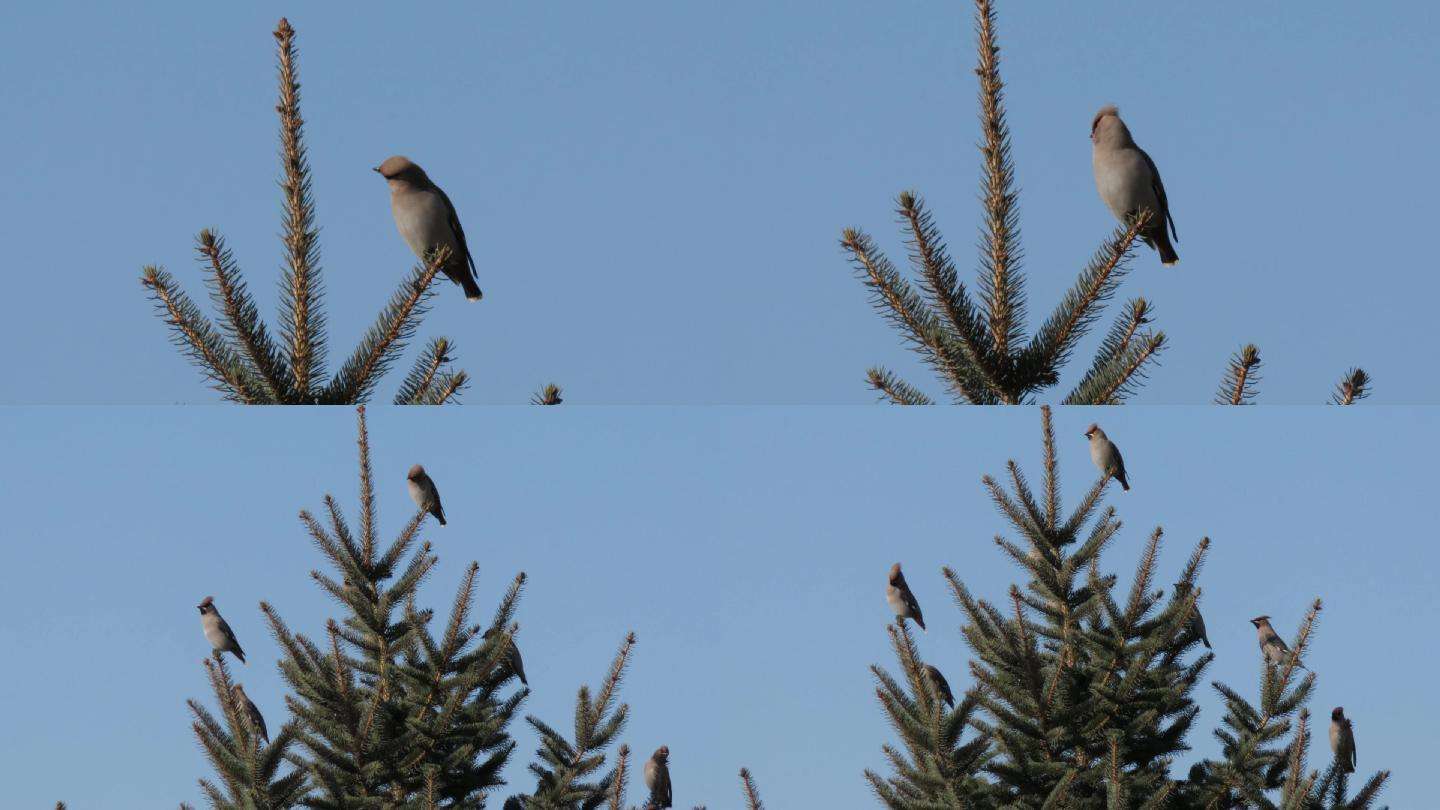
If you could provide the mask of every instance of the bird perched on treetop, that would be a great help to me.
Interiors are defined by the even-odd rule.
[[[1269,664],[1278,666],[1283,665],[1292,654],[1286,643],[1276,632],[1269,622],[1270,617],[1266,614],[1250,620],[1257,629],[1258,642],[1264,658]],[[1297,658],[1294,662],[1296,666],[1302,669],[1307,669]]]
[[[524,685],[528,685],[520,652],[514,640],[513,633],[503,638],[507,648],[505,660],[511,671]],[[482,638],[488,639],[500,632],[499,628],[492,627],[482,634]]]
[[[902,624],[904,619],[912,619],[924,632],[926,628],[923,619],[923,615],[917,600],[911,591],[901,571],[901,564],[896,562],[890,570],[886,590],[886,600]]]
[[[265,742],[269,743],[268,733],[264,719],[256,706],[248,697],[241,684],[236,683],[233,688],[235,697],[237,701],[248,716],[250,722],[254,729]]]
[[[1194,609],[1190,618],[1187,623],[1187,629],[1195,635],[1204,645],[1208,649],[1212,649],[1206,631],[1205,624],[1197,605]],[[1175,594],[1178,599],[1184,599],[1188,597],[1192,586],[1186,582],[1182,581],[1175,583]]]
[[[213,602],[213,597],[207,595],[198,606],[202,619],[202,627],[205,637],[211,644],[217,661],[224,652],[230,652],[243,663],[246,663],[244,652],[228,624],[220,615]]]
[[[1146,244],[1157,250],[1164,265],[1175,265],[1179,260],[1171,242],[1171,236],[1178,240],[1166,193],[1156,165],[1147,153],[1136,145],[1127,127],[1119,117],[1118,108],[1112,105],[1099,109],[1092,122],[1092,162],[1097,189],[1101,198],[1118,220],[1125,224],[1142,210],[1150,211],[1150,219],[1140,235]]]
[[[925,664],[925,670],[940,698],[949,706],[953,708],[954,704],[954,697],[948,682],[938,668],[929,664]]]
[[[450,256],[442,270],[449,279],[462,287],[468,300],[477,301],[482,298],[482,292],[476,282],[476,268],[455,208],[443,190],[433,183],[421,167],[403,156],[392,156],[373,169],[385,178],[390,188],[392,211],[397,228],[410,249],[423,261],[428,252],[440,246],[450,248]]]
[[[433,482],[424,469],[422,465],[416,464],[411,467],[407,474],[407,481],[409,493],[419,509],[434,516],[441,526],[446,526],[446,521],[438,490]]]
[[[1114,477],[1121,485],[1124,491],[1130,490],[1123,460],[1118,449],[1097,424],[1091,423],[1084,435],[1089,439],[1092,462],[1107,477]]]
[[[673,804],[672,788],[668,768],[669,748],[662,745],[654,753],[644,766],[644,781],[650,792],[649,806],[656,808],[671,808]]]
[[[1344,714],[1343,707],[1337,707],[1332,711],[1329,737],[1331,749],[1341,770],[1346,773],[1354,772],[1357,761],[1356,750],[1351,721]]]

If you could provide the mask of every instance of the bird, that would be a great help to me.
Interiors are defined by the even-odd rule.
[[[446,521],[439,493],[433,481],[427,474],[422,465],[416,464],[409,469],[407,476],[408,489],[411,497],[421,511],[427,512],[435,517],[441,526],[446,526]]]
[[[663,745],[652,754],[644,767],[644,780],[647,787],[650,791],[649,806],[660,809],[673,807],[672,788],[668,766],[669,748]]]
[[[1121,484],[1123,491],[1129,491],[1130,488],[1122,456],[1114,443],[1110,441],[1104,431],[1097,424],[1091,423],[1084,435],[1089,439],[1091,460],[1106,478],[1113,477]]]
[[[522,657],[512,635],[508,638],[508,651],[506,655],[506,662],[513,673],[520,679],[523,684],[529,686],[524,670]],[[497,633],[500,629],[491,627],[482,634],[482,638],[489,639]]]
[[[1151,218],[1140,235],[1147,245],[1158,251],[1163,266],[1172,266],[1179,261],[1170,237],[1178,238],[1164,186],[1155,163],[1145,151],[1136,145],[1128,128],[1119,116],[1118,108],[1111,105],[1100,108],[1092,122],[1092,162],[1097,189],[1102,200],[1118,220],[1125,224],[1143,209],[1150,212]]]
[[[1344,714],[1343,707],[1336,707],[1332,712],[1329,736],[1332,752],[1341,771],[1345,773],[1354,773],[1357,761],[1356,749],[1353,733],[1352,723]]]
[[[244,652],[229,625],[220,615],[211,596],[206,596],[198,606],[202,621],[202,627],[206,638],[211,644],[215,656],[218,661],[224,652],[231,652],[242,664],[246,663]]]
[[[1187,624],[1187,630],[1197,637],[1204,644],[1207,649],[1213,649],[1208,639],[1204,621],[1196,605]],[[1187,598],[1191,590],[1190,583],[1182,581],[1175,583],[1175,594],[1177,598],[1182,599]]]
[[[922,612],[901,571],[901,565],[898,561],[890,569],[886,592],[886,600],[902,624],[904,619],[912,619],[924,632],[926,628]]]
[[[385,178],[390,189],[392,213],[399,233],[414,253],[423,261],[429,251],[441,246],[449,247],[451,255],[442,270],[449,279],[462,287],[468,300],[479,301],[484,296],[477,283],[475,263],[467,244],[465,235],[454,206],[443,190],[433,183],[423,169],[406,157],[397,155],[388,158],[373,170]]]
[[[1293,657],[1289,648],[1285,641],[1278,635],[1269,622],[1270,617],[1266,615],[1261,615],[1249,621],[1257,628],[1258,642],[1264,658],[1269,665],[1283,665],[1287,659]],[[1308,669],[1296,659],[1294,664],[1301,669]]]
[[[950,686],[939,669],[933,665],[925,664],[925,670],[940,698],[949,706],[953,709],[954,703],[954,698]]]
[[[264,719],[256,706],[248,697],[241,684],[236,683],[233,688],[235,699],[246,711],[249,721],[253,728],[268,745],[269,742],[268,733]]]

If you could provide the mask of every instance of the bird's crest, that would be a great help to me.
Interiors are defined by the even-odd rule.
[[[1116,105],[1111,104],[1103,107],[1097,112],[1092,120],[1092,135],[1102,118],[1108,115],[1113,115],[1118,117],[1119,111]]]

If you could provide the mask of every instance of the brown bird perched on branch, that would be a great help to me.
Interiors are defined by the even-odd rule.
[[[1342,771],[1346,773],[1353,773],[1357,763],[1356,749],[1351,721],[1344,714],[1343,707],[1336,707],[1332,712],[1332,718],[1329,735],[1330,745],[1336,761]]]
[[[662,745],[653,754],[644,767],[644,780],[647,787],[650,791],[649,806],[661,809],[673,807],[672,789],[668,767],[669,748]]]
[[[1268,615],[1263,615],[1250,620],[1257,629],[1258,642],[1264,658],[1268,664],[1276,666],[1285,664],[1292,654],[1287,644],[1276,632],[1270,623]],[[1296,659],[1294,664],[1301,669],[1308,669]]]
[[[1089,440],[1090,455],[1095,466],[1107,477],[1114,477],[1121,485],[1124,491],[1130,490],[1123,460],[1117,446],[1110,441],[1103,430],[1096,424],[1092,423],[1084,434]]]
[[[901,564],[896,562],[890,570],[886,590],[886,600],[902,624],[904,619],[912,619],[924,632],[926,628],[921,609],[914,595],[911,591],[901,571]]]
[[[931,681],[939,697],[950,707],[954,708],[954,699],[952,691],[948,682],[938,668],[929,664],[925,664],[925,670],[927,675]]]
[[[386,179],[391,193],[392,212],[398,231],[416,256],[425,261],[427,253],[438,247],[448,247],[451,255],[441,270],[449,279],[462,287],[468,300],[479,301],[483,294],[478,286],[475,264],[454,206],[443,190],[433,183],[421,167],[403,156],[392,156],[373,169]]]
[[[446,521],[438,490],[433,481],[427,474],[422,465],[416,464],[410,468],[407,474],[407,482],[410,495],[419,509],[430,514],[435,517],[441,526],[446,526]]]
[[[202,629],[207,640],[211,643],[214,654],[218,660],[224,652],[231,652],[243,665],[246,661],[244,653],[228,623],[222,618],[214,604],[213,596],[206,596],[198,606],[202,619]]]
[[[1097,189],[1103,201],[1117,219],[1126,224],[1143,210],[1150,212],[1149,221],[1140,235],[1147,245],[1158,251],[1163,265],[1170,266],[1180,261],[1171,242],[1172,234],[1178,240],[1165,189],[1155,163],[1145,151],[1136,145],[1127,126],[1120,118],[1116,106],[1101,107],[1092,121],[1092,162]]]
[[[236,683],[233,688],[235,699],[247,716],[252,727],[265,742],[269,743],[268,731],[263,717],[256,706],[248,697],[241,684]]]

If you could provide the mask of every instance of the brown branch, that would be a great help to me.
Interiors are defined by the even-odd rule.
[[[318,280],[313,263],[317,233],[313,225],[313,206],[309,196],[309,180],[303,142],[303,121],[299,108],[299,85],[296,66],[295,31],[283,17],[274,32],[278,50],[280,99],[275,110],[280,115],[284,198],[283,239],[286,249],[287,270],[284,290],[289,309],[286,328],[294,390],[302,399],[310,395],[317,357],[316,341],[323,326],[323,317],[314,309],[318,303]]]
[[[233,334],[245,351],[272,401],[281,402],[288,398],[287,370],[282,359],[274,356],[271,351],[270,342],[240,279],[232,277],[226,265],[228,257],[223,240],[208,229],[200,231],[197,250],[208,263],[219,295],[222,310]]]
[[[976,72],[980,79],[981,122],[984,140],[981,149],[984,160],[984,202],[987,230],[985,247],[990,276],[987,287],[990,314],[989,329],[996,358],[1009,358],[1010,338],[1019,305],[1010,297],[1013,290],[1011,244],[1016,236],[1012,228],[1016,195],[1012,189],[1012,170],[1008,162],[1008,135],[1004,119],[1003,84],[999,74],[999,49],[995,35],[995,12],[989,0],[976,0],[976,20],[979,62]]]
[[[262,400],[259,393],[253,389],[247,375],[233,357],[228,360],[219,356],[220,349],[211,345],[206,333],[218,339],[213,326],[195,312],[186,312],[184,293],[170,288],[168,274],[152,266],[146,266],[141,283],[150,289],[167,313],[167,323],[179,331],[194,355],[204,361],[206,377],[226,386],[231,397],[245,404],[253,404]]]
[[[1111,385],[1102,390],[1101,395],[1096,402],[1103,404],[1114,404],[1118,393],[1130,379],[1136,373],[1163,347],[1165,340],[1165,334],[1161,332],[1150,336],[1144,350],[1136,355],[1127,366],[1123,374],[1116,378]]]
[[[763,810],[763,806],[753,781],[752,776],[748,769],[742,767],[739,773],[745,794],[747,810]]]

